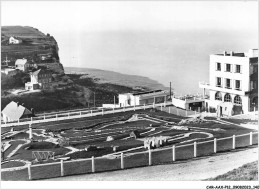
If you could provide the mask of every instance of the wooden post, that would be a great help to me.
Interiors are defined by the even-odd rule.
[[[124,169],[124,157],[122,152],[121,155],[121,169]]]
[[[149,166],[153,165],[152,164],[152,158],[151,153],[151,149],[149,149]]]
[[[250,146],[253,145],[253,140],[252,135],[253,135],[251,131],[250,134]]]
[[[214,138],[214,153],[217,153],[217,140],[218,139]]]
[[[102,109],[102,115],[104,115],[104,109]]]
[[[61,176],[64,176],[64,169],[63,160],[61,160]]]
[[[45,119],[45,114],[44,116],[44,121]],[[32,121],[32,116],[31,118],[31,123]]]
[[[235,149],[236,146],[235,141],[235,135],[233,135],[233,144],[232,149]]]
[[[144,105],[144,111],[145,109],[145,103]]]
[[[31,163],[29,163],[28,166],[28,177],[30,181],[32,179],[31,172]]]
[[[172,149],[172,153],[173,161],[177,160],[176,159],[176,154],[175,145],[173,145]]]
[[[95,163],[94,156],[92,156],[92,173],[96,172],[95,171]]]
[[[68,112],[68,119],[70,117]]]
[[[56,114],[56,120],[58,120],[58,114]]]
[[[162,104],[161,106],[161,112],[162,110]]]
[[[169,114],[170,112],[170,106],[169,108]]]
[[[197,157],[197,142],[195,140],[194,145],[194,157]]]
[[[91,109],[91,116],[93,116],[93,113]]]
[[[81,110],[80,112],[79,112],[81,116],[82,114]]]
[[[33,120],[33,119],[31,116],[31,124]],[[44,121],[45,119],[45,114],[44,116]]]

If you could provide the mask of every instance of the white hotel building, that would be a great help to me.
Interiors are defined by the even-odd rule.
[[[204,96],[207,90],[209,94],[209,99],[205,99],[205,109],[209,111],[214,111],[215,109],[220,116],[225,115],[229,116],[231,115],[243,113],[254,110],[254,106],[258,110],[258,49],[251,49],[246,53],[234,53],[234,52],[219,54],[210,55],[209,78],[209,83],[200,83],[199,87],[203,89]]]

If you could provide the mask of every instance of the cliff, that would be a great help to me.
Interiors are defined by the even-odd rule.
[[[14,66],[16,60],[24,58],[31,62],[32,62],[40,66],[45,66],[57,73],[63,74],[64,70],[59,58],[59,48],[57,43],[54,37],[49,34],[45,34],[35,28],[27,26],[2,26],[1,29],[1,61],[2,67],[7,59],[8,61],[8,66]],[[10,37],[14,37],[15,41],[10,44]]]

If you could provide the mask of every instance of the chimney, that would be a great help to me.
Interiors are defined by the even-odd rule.
[[[234,56],[234,52],[232,51],[230,51],[230,56]]]
[[[226,56],[227,54],[226,50],[225,52],[224,50],[223,55]]]
[[[31,111],[34,116],[34,110],[35,109],[31,108]]]

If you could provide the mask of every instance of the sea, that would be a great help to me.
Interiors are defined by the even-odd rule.
[[[223,53],[223,51],[246,52],[251,48],[258,48],[258,36],[257,31],[253,31],[217,30],[196,29],[196,30],[138,31],[108,31],[86,32],[79,33],[70,39],[58,39],[60,50],[60,54],[61,62],[64,66],[66,72],[77,71],[84,71],[95,77],[114,83],[130,86],[145,86],[154,89],[168,89],[171,81],[172,87],[176,94],[187,94],[202,93],[202,89],[199,89],[199,81],[209,82],[209,54]]]

